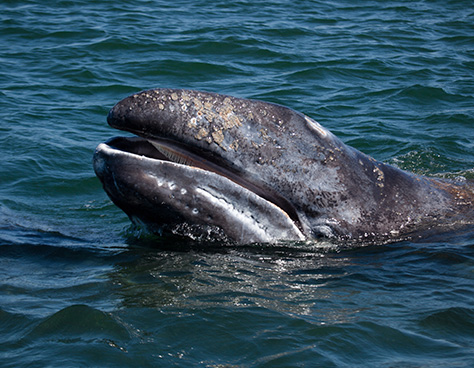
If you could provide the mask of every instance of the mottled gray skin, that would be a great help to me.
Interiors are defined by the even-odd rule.
[[[207,223],[221,230],[229,238],[240,243],[281,239],[298,240],[324,237],[359,242],[385,242],[416,236],[439,226],[473,223],[473,189],[467,185],[457,185],[408,173],[380,162],[348,146],[312,119],[296,111],[276,104],[190,90],[156,89],[135,94],[119,102],[109,113],[108,122],[112,127],[131,132],[146,139],[135,141],[133,150],[129,148],[129,140],[99,146],[94,159],[96,171],[111,199],[135,221],[151,224]],[[246,221],[224,216],[225,210],[214,206],[215,201],[189,204],[193,200],[172,198],[155,184],[145,184],[144,177],[149,177],[154,170],[189,193],[202,184],[216,183],[213,193],[221,193],[227,203],[240,201],[240,196],[255,196],[260,204],[244,202],[239,213],[247,206],[246,216],[257,221],[263,233],[268,232],[268,236],[252,236],[254,225],[246,226],[247,231],[236,231],[231,229],[245,227]],[[157,146],[164,144],[182,155],[192,157],[192,166],[178,165],[176,171],[166,176],[162,167],[172,164],[155,151],[156,159],[143,166],[143,155],[153,156],[153,148],[145,140],[154,141]],[[211,218],[196,220],[188,210],[196,205]],[[191,183],[183,179],[186,175],[195,177],[196,181]],[[123,155],[127,149],[139,154]]]

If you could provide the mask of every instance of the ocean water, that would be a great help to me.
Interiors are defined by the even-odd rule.
[[[410,171],[432,176],[473,180],[474,174],[474,11],[471,1],[219,1],[76,1],[3,0],[0,4],[0,367],[474,367],[474,229],[455,231],[415,241],[355,248],[254,245],[239,247],[197,244],[185,240],[153,237],[134,229],[125,215],[110,202],[94,174],[91,161],[95,146],[118,133],[106,125],[107,112],[119,99],[146,88],[165,87],[198,89],[281,103],[313,117],[347,143],[376,158]]]

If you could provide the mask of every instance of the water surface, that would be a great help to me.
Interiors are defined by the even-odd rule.
[[[132,229],[128,218],[108,200],[92,170],[91,157],[97,144],[118,133],[106,126],[106,113],[117,101],[136,91],[156,87],[192,88],[281,103],[313,117],[349,144],[376,158],[416,173],[440,177],[474,179],[474,13],[470,1],[233,1],[65,1],[4,1],[0,5],[0,206],[0,363],[6,367],[171,367],[320,367],[471,367],[474,363],[474,230],[450,232],[418,241],[353,249],[255,246],[233,247],[197,245],[175,239],[153,238]]]

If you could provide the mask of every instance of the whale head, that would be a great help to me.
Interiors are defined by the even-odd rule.
[[[228,239],[236,243],[270,242],[276,240],[301,240],[325,237],[342,240],[398,237],[420,222],[428,223],[442,214],[450,204],[452,194],[441,185],[434,185],[431,179],[416,176],[379,162],[346,145],[314,120],[303,114],[281,105],[206,92],[174,89],[154,89],[132,95],[117,103],[111,110],[107,119],[111,127],[133,133],[137,136],[132,138],[118,137],[98,145],[94,157],[94,168],[111,200],[126,212],[132,220],[155,230]]]

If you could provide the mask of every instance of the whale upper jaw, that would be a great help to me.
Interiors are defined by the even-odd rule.
[[[153,142],[140,138],[129,138],[117,137],[99,145],[94,155],[93,163],[96,174],[102,182],[107,193],[114,203],[124,210],[133,222],[147,226],[153,231],[157,230],[157,224],[161,224],[158,229],[202,239],[225,239],[239,244],[259,242],[267,243],[277,240],[287,240],[300,241],[306,238],[297,225],[283,209],[249,189],[250,183],[239,183],[237,175],[208,161],[202,160],[197,157],[164,143]],[[170,155],[176,162],[170,161]]]

